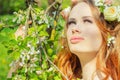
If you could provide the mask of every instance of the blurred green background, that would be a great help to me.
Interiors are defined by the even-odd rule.
[[[12,20],[14,17],[13,11],[14,12],[16,12],[20,10],[25,10],[27,9],[26,0],[0,0],[0,29],[1,31],[1,26],[5,25],[6,23],[9,27],[11,24],[14,25],[12,22]],[[10,68],[10,66],[9,66],[13,59],[13,56],[15,55],[10,56],[7,52],[7,50],[1,42],[6,39],[8,38],[5,38],[0,35],[0,80],[6,80],[7,74]],[[42,9],[46,9],[48,6],[48,0],[38,0],[39,2],[39,7],[44,8]],[[68,7],[70,4],[70,0],[63,0],[62,8]],[[10,35],[8,34],[12,33],[9,29],[9,32],[4,33],[6,34]],[[2,35],[3,33],[0,32]]]

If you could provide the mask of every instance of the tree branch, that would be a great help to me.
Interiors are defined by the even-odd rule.
[[[63,74],[60,70],[49,58],[46,51],[45,50],[41,45],[41,47],[47,59],[50,63],[51,64],[57,69],[66,80],[69,80],[68,77]]]

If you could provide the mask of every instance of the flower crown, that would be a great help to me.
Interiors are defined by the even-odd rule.
[[[103,13],[104,17],[105,20],[108,21],[115,21],[120,22],[120,5],[117,5],[113,3],[113,0],[94,0],[95,6],[97,6],[98,7],[100,12]],[[65,8],[61,13],[64,19],[66,20],[66,18],[67,18],[69,13],[71,9],[71,7],[67,7],[69,8]],[[73,5],[75,3],[78,1],[80,0],[72,0]],[[76,1],[76,2],[75,2],[75,1]]]
[[[115,5],[113,2],[113,0],[95,0],[95,7],[96,5],[99,9],[102,14],[103,12],[104,18],[105,20],[110,21],[116,21],[120,22],[120,5]]]

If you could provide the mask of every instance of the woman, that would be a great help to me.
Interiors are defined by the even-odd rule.
[[[65,32],[65,36],[66,37],[62,38],[62,45],[64,46],[60,51],[58,54],[58,57],[56,61],[56,64],[62,72],[67,78],[63,77],[64,80],[68,78],[68,80],[72,80],[73,79],[77,80],[77,78],[85,80],[119,80],[120,78],[120,63],[119,59],[120,51],[120,23],[117,21],[116,20],[112,21],[105,20],[105,17],[103,13],[101,13],[99,9],[95,6],[95,2],[91,0],[85,0],[81,1],[76,0],[72,0],[72,8],[69,13],[67,16],[67,14],[63,14],[64,19],[65,17],[66,23]],[[109,42],[108,40],[109,37]]]

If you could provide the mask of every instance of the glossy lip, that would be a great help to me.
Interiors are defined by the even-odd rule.
[[[73,44],[75,44],[84,40],[84,38],[83,37],[73,36],[72,38],[71,36],[70,42]]]

